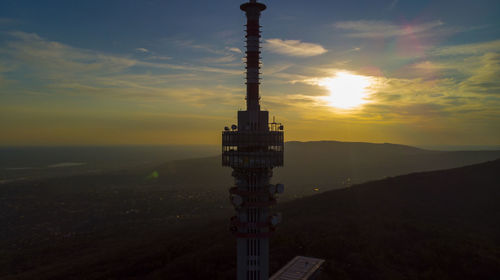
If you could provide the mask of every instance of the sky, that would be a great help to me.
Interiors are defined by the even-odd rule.
[[[238,7],[244,1],[226,0],[173,0],[43,1],[1,0],[0,5],[0,145],[219,145],[223,128],[236,122],[236,110],[245,108],[244,67],[243,63],[245,15]],[[268,0],[261,19],[263,31],[261,103],[263,108],[285,126],[285,141],[337,140],[342,141],[385,142],[413,145],[500,145],[500,1],[426,0],[347,0]]]

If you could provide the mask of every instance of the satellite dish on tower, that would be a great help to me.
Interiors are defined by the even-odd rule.
[[[276,184],[276,193],[280,194],[284,193],[284,184]]]
[[[237,195],[233,195],[231,199],[231,201],[235,207],[240,207],[243,202],[243,200],[241,196]]]
[[[274,226],[278,225],[277,224],[281,223],[282,219],[282,217],[281,213],[277,213],[277,214],[272,215],[270,221],[270,223]]]

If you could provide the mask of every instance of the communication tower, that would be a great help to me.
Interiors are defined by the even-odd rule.
[[[274,121],[269,123],[269,111],[261,111],[259,90],[260,80],[260,42],[261,34],[259,21],[261,12],[267,9],[265,5],[254,0],[241,4],[240,9],[246,13],[247,20],[246,29],[246,111],[238,111],[238,124],[226,127],[222,133],[222,165],[233,168],[232,176],[235,180],[235,185],[229,189],[230,199],[236,210],[236,215],[231,218],[231,230],[237,238],[237,280],[269,280],[269,238],[281,218],[280,214],[271,214],[271,207],[276,204],[276,195],[284,192],[283,184],[271,184],[270,180],[273,174],[273,168],[283,166],[284,140],[283,125]]]

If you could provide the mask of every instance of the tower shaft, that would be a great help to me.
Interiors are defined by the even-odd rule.
[[[246,76],[247,94],[246,98],[247,104],[247,111],[260,111],[259,97],[260,73],[260,40],[261,36],[260,25],[260,16],[262,11],[266,9],[266,5],[253,1],[241,5],[241,10],[245,11],[247,19],[246,30]]]
[[[238,111],[238,126],[233,125],[231,131],[227,126],[222,134],[222,165],[233,168],[234,186],[230,188],[230,199],[236,210],[236,216],[231,218],[231,229],[237,240],[237,280],[267,280],[269,276],[269,237],[274,230],[275,225],[279,222],[280,216],[271,214],[271,207],[276,204],[275,194],[283,192],[283,184],[271,185],[272,169],[283,165],[283,149],[284,145],[283,126],[274,122],[270,124],[268,111],[261,111],[259,90],[260,80],[260,28],[259,21],[261,13],[267,7],[263,4],[252,0],[241,5],[241,10],[245,11],[247,19],[246,30],[246,82],[247,90],[246,97],[247,111]]]

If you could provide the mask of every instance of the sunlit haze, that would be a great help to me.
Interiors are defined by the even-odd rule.
[[[333,78],[324,78],[319,81],[318,84],[326,88],[330,94],[324,99],[332,107],[344,109],[352,109],[358,107],[367,102],[370,94],[370,89],[368,88],[374,84],[374,80],[370,77],[352,74],[347,72],[337,72]]]

